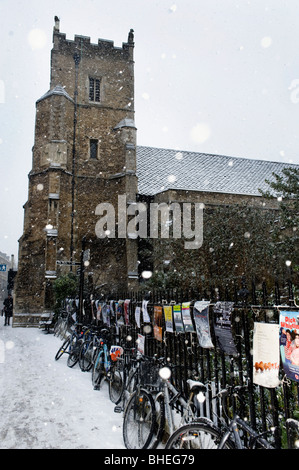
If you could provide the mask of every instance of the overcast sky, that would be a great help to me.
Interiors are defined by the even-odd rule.
[[[116,47],[126,41],[130,27],[135,30],[135,107],[138,145],[143,145],[290,163],[299,163],[299,0],[110,0],[0,0],[0,114],[1,118],[0,139],[1,202],[0,207],[0,251],[18,256],[18,240],[23,230],[23,204],[27,201],[28,177],[32,161],[32,147],[34,143],[35,103],[49,88],[52,35],[55,14],[60,18],[60,31],[66,34],[67,39],[73,40],[75,34],[89,36],[94,44],[101,38],[114,41]]]

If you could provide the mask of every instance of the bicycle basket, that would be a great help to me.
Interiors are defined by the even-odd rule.
[[[158,387],[160,386],[160,382],[159,371],[157,367],[150,362],[149,361],[145,361],[140,363],[140,373],[141,383],[146,386],[154,387]]]

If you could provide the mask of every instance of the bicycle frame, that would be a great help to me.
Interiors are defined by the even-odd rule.
[[[78,328],[76,327],[71,334],[70,344],[69,345],[69,349],[68,353],[71,354],[72,352],[73,342],[75,339],[77,340],[81,339],[84,335],[82,333],[81,328]],[[75,325],[78,326],[80,325]]]
[[[259,434],[254,430],[242,419],[237,415],[235,415],[229,424],[227,431],[224,433],[222,438],[219,444],[218,449],[222,449],[224,446],[228,438],[230,438],[233,434],[235,444],[237,449],[241,449],[245,448],[242,443],[239,430],[241,429],[250,435],[250,440],[252,440],[253,444],[258,443],[264,448],[269,449],[273,449],[273,447],[267,440],[262,438],[260,434]]]
[[[130,355],[125,354],[123,358],[118,358],[118,360],[123,361],[123,388],[120,402],[121,404],[116,405],[114,409],[115,412],[120,413],[125,411],[126,405],[128,401],[131,394],[135,389],[130,391],[130,387],[133,382],[134,384],[134,379],[136,379],[136,387],[139,383],[138,368],[138,361],[134,359],[131,363],[129,359]],[[128,348],[127,351],[132,350],[132,348]],[[125,394],[128,392],[129,396]]]
[[[223,449],[226,442],[231,436],[233,434],[235,443],[237,448],[239,449],[243,449],[244,447],[242,444],[239,432],[237,427],[239,423],[240,418],[236,416],[235,416],[232,421],[231,421],[227,430],[223,435],[223,436],[218,446],[218,449]]]
[[[178,426],[175,426],[175,419],[174,412],[171,406],[171,402],[178,401],[182,406],[184,411],[182,417],[180,421],[187,421],[187,416],[191,419],[195,419],[194,415],[191,409],[190,404],[194,395],[191,391],[189,397],[188,402],[183,398],[177,390],[171,383],[169,380],[163,379],[163,386],[162,391],[157,394],[156,399],[160,396],[164,396],[165,417],[168,424],[169,431],[170,435],[173,433]],[[174,395],[170,398],[170,391]]]
[[[105,342],[102,346],[102,348],[99,352],[95,363],[95,367],[97,367],[101,357],[104,356],[104,360],[103,362],[106,373],[109,371],[111,363],[109,359],[108,358],[108,349],[106,344]]]
[[[266,432],[259,433],[254,430],[251,426],[236,413],[234,413],[233,417],[227,425],[224,420],[221,418],[222,423],[227,430],[222,433],[223,435],[218,447],[220,449],[222,449],[226,441],[233,436],[236,448],[240,449],[247,448],[243,445],[240,433],[240,429],[249,435],[249,448],[254,448],[257,442],[262,447],[266,449],[273,449],[273,446],[265,439],[261,436],[268,433]],[[229,387],[229,388],[222,390],[216,395],[212,399],[218,398],[219,396],[222,400],[224,396],[228,395],[229,391],[233,387]],[[239,399],[242,403],[242,398],[239,392],[245,387],[241,386],[234,387],[235,393],[234,393]]]
[[[101,341],[95,333],[92,339],[92,364],[94,364],[98,355],[98,353],[101,347]]]

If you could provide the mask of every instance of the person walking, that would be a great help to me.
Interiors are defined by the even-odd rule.
[[[4,325],[10,325],[10,318],[12,317],[13,311],[13,299],[10,293],[8,296],[4,301],[4,309],[5,321]]]

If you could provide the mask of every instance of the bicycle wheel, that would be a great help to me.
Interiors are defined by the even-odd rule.
[[[102,349],[98,354],[92,369],[92,384],[94,388],[95,389],[99,389],[102,378],[104,374],[104,353]]]
[[[124,411],[132,395],[136,390],[137,385],[138,381],[138,375],[136,370],[132,370],[128,375],[126,380],[124,384],[124,386],[122,398],[122,407]]]
[[[197,422],[184,425],[177,429],[169,438],[164,449],[217,449],[222,437],[222,434],[220,430],[212,425],[202,422]],[[229,438],[224,445],[224,449],[231,449],[235,448],[234,444]]]
[[[123,435],[124,443],[127,449],[146,449],[148,446],[152,438],[154,430],[156,416],[155,411],[155,405],[152,396],[145,390],[141,389],[141,390],[134,392],[128,403],[124,414],[123,427]]]
[[[70,348],[70,350],[67,362],[68,367],[72,368],[73,367],[76,365],[79,359],[79,354],[82,341],[75,336],[71,341]]]
[[[165,413],[164,396],[159,394],[158,394],[156,398],[154,399],[156,416],[155,424],[154,428],[153,437],[151,442],[149,446],[150,449],[155,449],[162,441],[165,428]]]
[[[60,317],[56,322],[54,326],[53,332],[54,336],[58,336],[58,334],[60,326],[62,320]]]
[[[67,333],[70,333],[67,330],[67,324],[65,321],[61,323],[58,333],[58,337],[59,335],[62,339],[63,338],[65,337]]]
[[[93,346],[92,341],[84,341],[82,344],[79,355],[79,365],[81,370],[84,371],[88,371],[91,369],[92,365],[92,358]]]
[[[70,341],[70,337],[66,339],[58,350],[55,356],[55,360],[58,360],[63,354],[67,349],[69,347]]]
[[[123,391],[123,376],[121,370],[117,366],[113,366],[110,371],[109,386],[109,395],[110,399],[114,404],[118,404],[120,401],[122,397]]]

